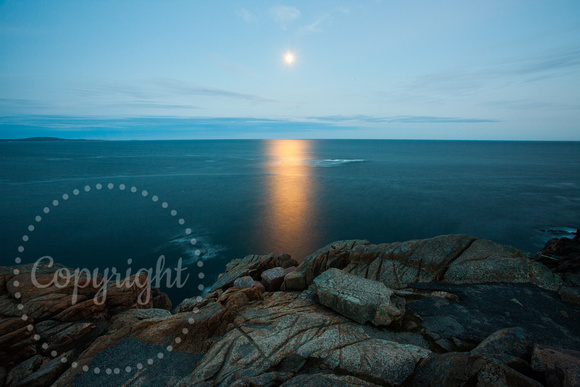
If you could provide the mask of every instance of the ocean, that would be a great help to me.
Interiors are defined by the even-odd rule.
[[[300,260],[324,245],[342,239],[366,239],[374,243],[400,241],[460,232],[510,245],[534,254],[548,239],[574,232],[580,225],[580,142],[399,141],[359,140],[196,140],[192,141],[0,142],[0,265],[32,263],[45,256],[73,268],[100,269],[115,267],[121,272],[154,267],[162,254],[167,268],[175,268],[180,258],[188,278],[181,288],[161,286],[176,303],[212,284],[229,261],[249,254],[288,253]]]

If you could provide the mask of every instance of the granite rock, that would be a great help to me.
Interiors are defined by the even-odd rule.
[[[557,291],[562,285],[561,278],[542,265],[529,259],[525,254],[513,248],[465,235],[445,235],[434,238],[373,245],[363,240],[351,240],[334,242],[307,257],[296,271],[286,276],[283,288],[287,290],[305,290],[318,275],[330,268],[337,268],[362,277],[382,282],[391,289],[401,289],[414,282],[484,283],[490,282],[533,283],[543,288]]]
[[[548,346],[539,345],[535,345],[533,351],[531,365],[534,370],[545,373],[547,379],[557,380],[563,386],[580,386],[580,351],[564,350]]]
[[[516,327],[512,328],[506,328],[496,331],[485,339],[475,348],[471,352],[471,354],[476,355],[500,356],[504,355],[517,357],[523,359],[529,359],[530,355],[531,355],[532,343],[527,332],[521,327]]]
[[[490,241],[479,239],[471,244],[461,255],[450,264],[442,281],[460,284],[471,283],[505,282],[510,283],[531,283],[548,290],[558,291],[562,284],[561,278],[539,263],[529,259],[526,255],[513,248]]]
[[[243,276],[245,277],[240,277],[235,280],[233,284],[233,287],[243,288],[244,287],[249,287],[254,286],[256,281],[251,277],[249,276]]]
[[[315,289],[321,304],[329,307],[343,315],[363,324],[369,321],[375,325],[387,325],[402,318],[405,312],[405,300],[395,295],[393,291],[380,282],[366,279],[337,269],[331,268],[313,280]]]
[[[261,274],[262,281],[267,291],[276,291],[280,290],[280,288],[284,280],[285,275],[287,274],[283,267],[275,267],[270,269],[266,270]]]

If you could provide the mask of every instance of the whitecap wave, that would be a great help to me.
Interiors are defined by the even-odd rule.
[[[365,159],[295,159],[279,159],[270,161],[269,164],[275,166],[297,166],[320,167],[337,167],[347,165],[352,163],[356,163],[365,162]]]
[[[560,238],[561,237],[573,237],[576,233],[577,229],[568,227],[548,227],[537,230],[540,232],[540,233],[547,236],[556,237]]]
[[[178,250],[180,255],[183,259],[182,264],[186,267],[194,264],[201,260],[203,261],[215,258],[219,256],[221,252],[225,251],[226,247],[219,245],[213,244],[210,238],[206,236],[199,236],[179,234],[170,239],[166,244],[158,249],[158,252],[162,252],[163,249],[169,248]],[[193,239],[195,239],[195,244],[191,244]]]
[[[362,159],[323,159],[321,160],[310,160],[311,165],[315,167],[333,167],[345,165],[349,164],[354,163],[364,162],[366,160]]]
[[[544,227],[546,228],[537,229],[534,243],[535,247],[539,250],[543,248],[548,241],[555,238],[566,238],[573,239],[576,234],[576,229],[569,227]]]

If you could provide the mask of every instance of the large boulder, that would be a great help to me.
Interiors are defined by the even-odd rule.
[[[280,288],[284,280],[285,275],[287,274],[284,268],[280,267],[276,267],[269,269],[262,272],[261,277],[265,286],[267,291],[276,291],[280,290]]]
[[[481,283],[496,282],[519,283],[531,283],[548,290],[558,291],[562,284],[560,278],[543,265],[532,260],[516,249],[487,240],[477,239],[460,256],[451,263],[446,272],[443,281],[454,283]]]
[[[495,357],[512,356],[517,357],[522,359],[526,359],[530,356],[532,344],[526,331],[520,327],[516,327],[512,328],[505,328],[497,331],[485,339],[475,348],[471,352],[471,354],[478,355],[485,355]]]
[[[318,250],[304,259],[297,270],[287,275],[282,288],[286,290],[305,290],[312,282],[316,277],[328,269],[333,268],[344,269],[350,262],[350,258],[353,248],[358,245],[368,245],[370,241],[362,240],[347,240],[343,241],[334,242]]]
[[[580,228],[573,238],[564,237],[562,238],[556,238],[549,240],[543,248],[535,255],[534,259],[543,264],[562,277],[568,286],[580,286]]]
[[[69,367],[68,363],[73,353],[72,349],[71,351],[58,355],[58,356],[42,365],[38,370],[13,385],[13,387],[43,386],[48,386],[55,382],[65,369]]]
[[[580,351],[565,350],[557,349],[553,347],[540,345],[535,345],[533,351],[531,365],[534,370],[545,373],[546,379],[563,386],[580,386]]]
[[[284,253],[285,254],[281,254],[277,257],[279,266],[280,266],[285,269],[294,266],[298,266],[299,263],[288,254]]]
[[[267,255],[251,255],[247,256],[242,259],[236,259],[227,264],[225,273],[221,274],[213,285],[211,291],[219,289],[225,290],[233,286],[236,279],[243,277],[249,276],[258,281],[261,279],[261,275],[263,271],[279,266],[279,259],[272,254]]]
[[[580,305],[580,228],[573,238],[555,238],[548,241],[542,250],[538,252],[534,258],[537,262],[541,263],[547,267],[553,272],[562,278],[564,283],[559,292],[563,300]]]
[[[405,312],[405,300],[395,295],[393,291],[380,282],[363,278],[337,269],[331,268],[319,276],[314,281],[314,286],[321,304],[329,307],[343,315],[363,324],[370,321],[375,325],[388,325],[397,320],[402,318]]]
[[[498,330],[513,327],[521,327],[526,331],[531,342],[580,350],[580,311],[576,306],[563,302],[557,293],[543,289],[531,284],[490,283],[486,284],[470,284],[425,283],[411,285],[415,288],[448,292],[459,296],[460,303],[440,297],[426,296],[419,299],[409,299],[406,309],[419,315],[422,319],[421,324],[427,331],[434,332],[449,340],[456,338],[476,345]],[[515,343],[519,340],[517,330],[513,336]]]
[[[318,275],[330,268],[337,268],[362,277],[382,282],[391,289],[405,288],[409,283],[422,282],[478,283],[495,282],[510,282],[533,283],[543,288],[557,291],[561,286],[562,280],[542,265],[529,259],[525,254],[515,249],[492,242],[465,235],[445,235],[427,239],[373,245],[363,240],[352,240],[335,242],[317,251],[305,259],[296,271],[286,276],[283,289],[290,290],[305,290]]]
[[[251,277],[249,276],[243,276],[245,277],[240,277],[235,280],[233,286],[233,287],[242,288],[254,286],[256,281]]]
[[[169,297],[166,293],[161,292],[159,288],[151,288],[152,294],[152,308],[160,309],[164,309],[168,311],[172,311],[172,303]]]
[[[364,276],[368,278],[379,280],[389,287],[395,289],[404,288],[409,282],[424,282],[441,281],[449,265],[468,248],[476,239],[467,235],[445,235],[423,240],[415,240],[376,245],[360,245],[353,248],[352,265],[346,269],[355,274]]]
[[[8,387],[16,384],[25,379],[29,376],[35,372],[44,364],[49,361],[49,359],[40,355],[36,355],[24,361],[19,364],[10,370],[6,377],[6,381],[5,383]]]
[[[458,386],[469,386],[474,385],[485,387],[507,387],[511,386],[532,387],[542,387],[540,382],[522,374],[496,360],[473,354],[462,352],[450,352],[433,359],[424,367],[428,368],[427,373],[420,370],[416,374],[407,385],[421,387],[428,385],[435,387]]]

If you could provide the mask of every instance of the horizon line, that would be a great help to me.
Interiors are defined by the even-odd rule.
[[[31,142],[42,143],[65,142],[121,142],[144,141],[268,141],[285,140],[308,141],[433,141],[466,142],[580,142],[580,140],[533,140],[511,139],[448,139],[426,138],[180,138],[176,139],[172,138],[142,139],[137,138],[133,139],[110,139],[88,138],[78,138],[46,137],[34,136],[36,137],[16,138],[0,138],[0,142],[17,142],[22,143]]]

